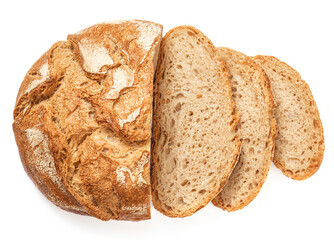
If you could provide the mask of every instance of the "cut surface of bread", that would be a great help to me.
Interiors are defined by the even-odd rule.
[[[22,161],[26,169],[32,169],[31,176],[38,185],[42,185],[52,192],[65,191],[77,206],[73,204],[67,210],[73,211],[77,209],[100,219],[142,220],[150,218],[150,149],[154,72],[162,31],[161,25],[139,20],[125,20],[116,22],[98,24],[69,36],[67,41],[58,42],[36,63],[28,73],[20,88],[15,109],[13,126]],[[63,206],[63,201],[58,202],[52,201],[59,206]],[[43,174],[44,180],[38,177]]]
[[[272,56],[257,56],[253,58],[266,72],[271,82],[273,93],[277,107],[275,116],[277,123],[278,133],[275,140],[275,145],[274,164],[287,176],[296,180],[303,180],[313,175],[318,170],[321,165],[325,148],[323,128],[319,113],[310,89],[306,82],[304,82],[298,72],[285,63]]]
[[[256,197],[265,181],[271,166],[274,148],[274,139],[276,132],[276,124],[274,118],[275,107],[269,81],[264,71],[252,60],[244,54],[228,48],[218,48],[219,55],[226,64],[229,71],[229,77],[232,89],[233,97],[236,105],[236,109],[240,116],[240,120],[237,126],[237,133],[242,143],[239,160],[222,191],[217,196],[213,201],[214,205],[228,211],[234,211],[242,208],[246,206]]]
[[[235,128],[238,118],[235,112],[230,85],[227,76],[227,71],[222,61],[218,57],[216,50],[211,41],[198,30],[189,26],[182,26],[170,30],[165,36],[162,41],[159,57],[154,88],[154,102],[151,181],[152,187],[152,199],[154,207],[165,215],[172,217],[183,217],[191,215],[211,201],[219,193],[236,163],[240,148],[240,143],[236,135]]]

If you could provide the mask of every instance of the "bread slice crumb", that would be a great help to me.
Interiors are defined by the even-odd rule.
[[[316,173],[321,165],[325,149],[323,128],[318,109],[307,82],[303,81],[299,73],[287,64],[271,56],[257,56],[253,58],[266,72],[270,80],[274,96],[277,106],[275,117],[277,121],[278,133],[275,142],[275,147],[274,164],[287,176],[295,180],[304,180],[310,177]]]
[[[234,110],[231,88],[227,76],[227,71],[223,62],[219,59],[215,48],[208,38],[195,28],[187,26],[183,26],[170,30],[163,39],[160,52],[154,88],[154,106],[152,152],[152,199],[154,207],[165,215],[172,217],[185,217],[191,215],[203,207],[215,197],[222,188],[236,163],[240,147],[240,143],[236,135],[235,127],[238,121],[238,117]]]
[[[274,117],[275,106],[271,90],[269,81],[263,69],[259,66],[247,56],[234,50],[227,48],[218,48],[219,55],[226,64],[229,71],[229,76],[236,108],[240,115],[240,120],[237,126],[237,133],[242,142],[239,160],[230,177],[227,183],[222,190],[213,201],[214,205],[228,211],[233,211],[244,208],[256,197],[265,181],[269,171],[273,157],[274,145],[274,139],[276,132],[276,123]]]

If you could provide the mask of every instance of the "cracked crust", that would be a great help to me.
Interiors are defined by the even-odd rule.
[[[149,170],[152,103],[152,88],[156,57],[159,47],[162,30],[161,25],[149,22],[136,20],[128,20],[117,23],[102,23],[68,36],[68,40],[54,44],[30,69],[20,87],[14,112],[14,120],[13,127],[22,162],[28,174],[45,196],[58,206],[66,210],[94,216],[103,220],[115,219],[130,220],[142,220],[150,218],[150,187]]]
[[[25,169],[28,175],[39,189],[49,200],[62,209],[72,212],[84,215],[88,215],[84,209],[65,187],[56,170],[53,156],[49,141],[52,138],[50,134],[50,126],[47,124],[49,116],[45,108],[43,106],[35,108],[27,114],[21,122],[14,122],[13,127],[22,162]]]
[[[50,127],[47,123],[50,117],[47,113],[46,108],[42,106],[32,109],[32,106],[37,105],[45,99],[50,97],[57,87],[60,80],[59,78],[50,79],[50,77],[45,77],[40,73],[40,69],[48,62],[49,54],[49,50],[31,67],[21,85],[18,95],[16,105],[14,112],[14,119],[13,128],[17,145],[18,145],[21,161],[28,175],[39,189],[49,200],[62,209],[79,214],[88,215],[84,209],[65,187],[56,171],[53,155],[50,148],[50,144],[44,140],[50,139],[49,132]],[[36,140],[38,144],[30,144],[34,142],[32,138],[33,132],[45,139]],[[33,88],[31,86],[36,80],[41,83]],[[45,81],[38,81],[42,79]]]

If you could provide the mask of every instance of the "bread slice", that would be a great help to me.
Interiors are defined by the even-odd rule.
[[[240,147],[240,143],[236,135],[235,128],[238,120],[234,107],[230,85],[227,76],[227,71],[222,61],[218,57],[216,49],[208,38],[198,30],[189,26],[180,26],[169,31],[162,40],[154,88],[154,106],[152,152],[152,174],[151,178],[152,190],[152,199],[154,207],[165,215],[172,217],[183,217],[191,215],[211,201],[219,192],[222,188],[236,163]]]
[[[298,72],[288,65],[274,57],[268,56],[257,56],[253,58],[266,72],[270,79],[274,97],[276,102],[277,108],[275,116],[277,122],[278,132],[275,142],[275,147],[274,164],[287,176],[296,180],[303,180],[313,175],[319,168],[322,162],[325,147],[324,142],[324,136],[323,127],[317,107],[309,87],[302,79]]]
[[[237,164],[223,189],[213,201],[214,205],[228,211],[234,211],[242,208],[246,206],[256,197],[265,181],[271,165],[274,148],[274,139],[276,132],[276,125],[274,117],[275,106],[270,86],[270,83],[263,69],[248,57],[241,53],[228,48],[218,48],[219,55],[226,64],[229,71],[229,77],[231,84],[233,95],[237,110],[240,115],[240,120],[237,126],[237,134],[242,142],[239,160]]]
[[[69,36],[67,41],[56,43],[38,62],[35,68],[29,72],[20,89],[14,113],[14,130],[25,169],[37,169],[29,172],[39,186],[45,186],[56,195],[62,189],[79,204],[70,206],[69,211],[78,207],[91,215],[100,219],[142,220],[150,218],[150,148],[154,73],[163,26],[150,22],[135,20],[127,20],[98,24]],[[60,203],[56,205],[64,205],[60,198]],[[38,177],[43,174],[43,178]]]

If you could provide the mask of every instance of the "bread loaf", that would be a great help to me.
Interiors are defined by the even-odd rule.
[[[20,88],[14,112],[13,128],[23,164],[32,179],[47,197],[57,205],[68,210],[89,214],[103,220],[115,219],[132,220],[141,220],[150,218],[150,147],[153,83],[154,72],[162,31],[161,25],[144,21],[127,20],[115,22],[98,24],[68,36],[68,40],[54,44],[49,51],[40,58],[27,74]]]
[[[236,135],[235,128],[238,118],[235,112],[230,85],[227,76],[227,70],[222,62],[218,57],[216,49],[208,38],[197,29],[187,26],[182,26],[170,30],[162,40],[154,87],[154,106],[152,152],[152,199],[154,207],[165,215],[172,217],[183,217],[191,215],[211,201],[223,187],[235,164],[239,153],[240,143]]]
[[[322,162],[325,147],[324,142],[324,135],[323,128],[319,113],[310,89],[306,82],[304,82],[298,72],[288,65],[274,57],[268,56],[257,56],[253,58],[266,72],[269,77],[277,107],[275,117],[277,121],[278,133],[275,142],[274,164],[287,176],[296,180],[303,180],[313,175],[319,168]]]
[[[248,205],[258,194],[268,174],[272,160],[274,148],[274,139],[276,132],[276,124],[274,118],[274,113],[275,107],[269,81],[263,69],[248,57],[241,53],[228,48],[218,48],[219,55],[226,64],[229,71],[229,78],[231,83],[233,96],[237,110],[240,115],[240,120],[237,126],[237,133],[242,143],[240,156],[237,164],[223,189],[213,201],[214,205],[228,211],[232,211],[240,209]]]
[[[160,47],[163,26],[152,22],[137,20],[121,20],[98,24],[68,36],[66,41],[57,42],[30,68],[21,85],[15,104],[13,128],[21,160],[25,170],[34,183],[49,200],[64,210],[105,220],[114,219],[135,221],[149,219],[151,192],[154,207],[168,217],[185,217],[193,214],[212,200],[214,205],[228,211],[234,211],[245,207],[256,197],[265,181],[272,161],[287,176],[297,180],[303,180],[313,175],[320,167],[324,152],[324,133],[318,110],[309,87],[295,70],[283,62],[273,57],[265,56],[250,57],[228,48],[216,48],[206,36],[194,27],[182,26],[170,30],[163,39]],[[277,122],[278,133],[275,140]],[[274,99],[277,105],[276,113]]]

